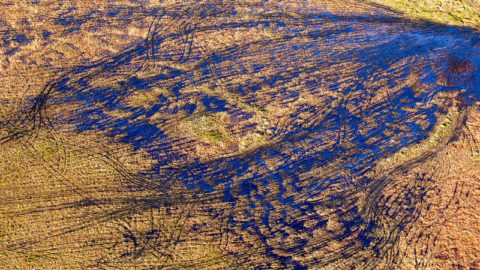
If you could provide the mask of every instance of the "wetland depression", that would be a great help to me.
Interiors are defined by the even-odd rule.
[[[96,155],[119,174],[109,186],[119,197],[96,196],[96,188],[82,189],[71,204],[50,205],[42,210],[96,208],[93,213],[81,211],[83,215],[63,219],[51,230],[8,243],[12,250],[35,246],[42,251],[42,244],[69,232],[85,230],[80,224],[109,224],[114,230],[102,243],[74,246],[77,250],[97,249],[103,251],[92,257],[91,267],[121,267],[125,265],[156,266],[167,269],[324,269],[391,269],[401,263],[405,252],[403,240],[412,236],[411,245],[434,233],[415,231],[414,226],[429,208],[428,195],[434,179],[420,173],[408,181],[399,180],[420,163],[429,161],[450,142],[457,140],[479,96],[480,37],[471,29],[410,20],[379,6],[372,6],[368,13],[325,7],[208,3],[165,6],[154,10],[146,38],[134,42],[116,54],[94,62],[69,68],[47,84],[40,94],[3,122],[6,131],[1,143],[36,140],[39,134],[62,145],[56,133],[102,137],[103,143],[115,145]],[[458,112],[443,133],[445,138],[433,148],[388,166],[381,162],[428,140],[453,109]],[[149,160],[146,168],[131,171],[121,160],[125,147]],[[177,254],[202,253],[193,259],[173,259]],[[195,248],[201,242],[216,247],[206,252]],[[417,268],[427,267],[418,261]]]

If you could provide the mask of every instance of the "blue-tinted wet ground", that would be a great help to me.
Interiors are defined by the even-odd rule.
[[[310,13],[286,12],[267,12],[246,18],[243,10],[227,6],[202,6],[196,13],[186,12],[181,9],[159,10],[157,27],[152,27],[147,40],[133,44],[112,58],[90,65],[77,67],[53,83],[46,93],[49,106],[63,106],[74,103],[76,109],[56,116],[52,121],[58,125],[74,125],[76,132],[94,131],[105,134],[118,142],[132,145],[135,150],[146,151],[156,163],[153,167],[137,176],[150,188],[154,186],[167,200],[167,206],[185,201],[198,204],[214,216],[228,220],[228,229],[246,248],[257,249],[269,260],[256,263],[258,268],[267,268],[277,263],[287,268],[302,269],[318,267],[339,261],[369,269],[395,246],[395,237],[409,226],[424,195],[422,188],[405,190],[390,200],[381,191],[396,183],[372,177],[375,164],[404,148],[428,138],[438,119],[447,109],[434,100],[444,91],[458,91],[464,105],[468,106],[478,98],[480,52],[478,35],[471,30],[422,22],[413,22],[385,15],[342,15],[319,11]],[[270,104],[283,108],[298,100],[304,92],[322,100],[322,104],[305,103],[295,107],[289,117],[288,126],[275,129],[264,144],[242,153],[233,153],[206,160],[187,154],[194,149],[196,142],[181,137],[183,131],[171,128],[173,122],[223,112],[231,116],[230,127],[238,126],[241,133],[247,133],[257,127],[244,124],[255,115],[238,104],[247,104],[261,109]],[[220,49],[203,49],[195,44],[195,36],[218,31],[235,31],[259,28],[274,32],[272,38],[228,44]],[[134,106],[125,101],[135,93],[146,92],[154,88],[168,89],[150,106]],[[185,91],[206,85],[212,89],[220,89],[238,98],[238,103],[229,102],[219,94]],[[58,24],[76,24],[73,18],[66,16]],[[174,28],[162,27],[168,22],[185,27]],[[155,114],[161,114],[165,119],[150,121]],[[332,241],[338,243],[334,250],[329,246]],[[123,115],[112,115],[111,111],[121,111]],[[259,244],[251,244],[247,239],[251,237]],[[299,117],[303,113],[310,113],[307,119]],[[115,16],[119,11],[112,10],[110,16]]]

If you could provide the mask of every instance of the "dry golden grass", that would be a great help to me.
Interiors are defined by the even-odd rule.
[[[480,25],[480,4],[475,0],[394,0],[371,0],[374,2],[391,8],[397,11],[405,13],[409,17],[431,21],[446,24],[471,27],[479,29]]]

